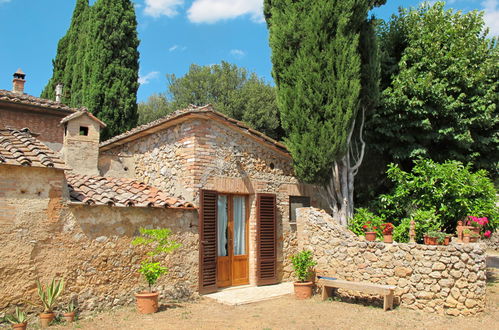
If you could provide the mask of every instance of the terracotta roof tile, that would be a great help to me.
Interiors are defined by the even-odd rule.
[[[138,126],[126,132],[105,141],[100,144],[100,148],[107,147],[119,141],[128,138],[152,128],[159,126],[173,120],[192,114],[202,114],[213,115],[226,122],[227,124],[232,125],[256,138],[264,143],[270,144],[274,147],[286,153],[289,153],[285,145],[250,127],[246,124],[235,119],[229,117],[219,112],[215,111],[211,105],[207,105],[199,107],[192,105],[185,109],[178,110],[166,116],[146,124]]]
[[[96,117],[91,113],[89,112],[87,108],[83,107],[82,107],[75,112],[65,117],[61,120],[60,124],[63,124],[71,120],[79,117],[83,115],[86,115],[97,122],[98,122],[101,127],[106,127],[107,125]]]
[[[0,129],[0,165],[4,164],[11,165],[54,168],[63,169],[69,169],[55,152],[31,135],[28,129],[19,130],[11,129]]]
[[[130,206],[145,207],[170,208],[186,208],[193,209],[195,208],[193,204],[167,195],[159,189],[131,179],[81,175],[72,173],[66,174],[71,200],[77,202],[93,205]]]
[[[79,109],[72,108],[59,102],[47,99],[40,98],[30,95],[26,94],[22,94],[10,91],[0,89],[0,101],[34,106],[39,107],[60,111],[66,114],[75,112]]]

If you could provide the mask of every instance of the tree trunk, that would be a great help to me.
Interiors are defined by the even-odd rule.
[[[347,226],[349,219],[353,216],[354,206],[353,198],[354,186],[354,179],[363,160],[365,149],[365,142],[363,139],[363,133],[365,118],[365,109],[362,110],[362,118],[359,130],[359,135],[358,142],[351,139],[356,125],[354,120],[347,141],[348,152],[341,158],[333,162],[331,176],[326,188],[330,210],[332,211],[334,218],[338,220],[341,225]],[[360,151],[357,147],[360,142]]]

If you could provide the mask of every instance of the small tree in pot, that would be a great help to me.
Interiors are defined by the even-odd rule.
[[[299,299],[306,299],[311,297],[312,295],[313,282],[309,280],[312,273],[312,267],[317,264],[313,259],[312,255],[312,251],[304,250],[295,255],[291,256],[291,260],[294,271],[298,281],[294,282],[294,288],[295,296]]]
[[[140,228],[140,236],[136,237],[132,242],[133,245],[144,245],[151,249],[147,254],[147,260],[143,261],[138,271],[145,277],[149,287],[149,292],[135,293],[138,311],[143,314],[155,313],[158,309],[158,300],[159,292],[153,292],[152,287],[162,275],[167,273],[167,268],[162,266],[159,261],[154,262],[154,257],[162,253],[169,253],[180,247],[180,244],[170,239],[171,232],[172,231],[166,228],[160,229],[150,229]]]

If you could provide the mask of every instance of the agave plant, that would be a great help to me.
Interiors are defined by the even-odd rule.
[[[75,311],[76,309],[76,305],[75,307],[74,302],[72,299],[67,306],[66,310],[68,312],[66,313],[71,313]]]
[[[15,313],[10,315],[7,315],[6,317],[7,321],[8,321],[13,324],[21,324],[26,322],[27,318],[27,317],[26,313],[20,310],[19,307],[16,307]]]
[[[47,287],[46,290],[44,290],[39,280],[36,281],[38,290],[38,294],[42,302],[42,306],[44,309],[44,313],[52,313],[52,309],[57,299],[63,291],[64,287],[64,279],[57,281],[53,278],[51,282]]]

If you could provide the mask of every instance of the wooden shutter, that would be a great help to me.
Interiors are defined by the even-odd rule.
[[[218,195],[216,191],[200,190],[200,197],[199,220],[199,239],[200,237],[199,254],[200,258],[199,263],[199,293],[209,293],[217,290],[217,213]]]
[[[276,196],[273,194],[257,194],[257,284],[262,285],[273,284],[277,282],[277,275],[276,270],[277,266],[276,243]]]

